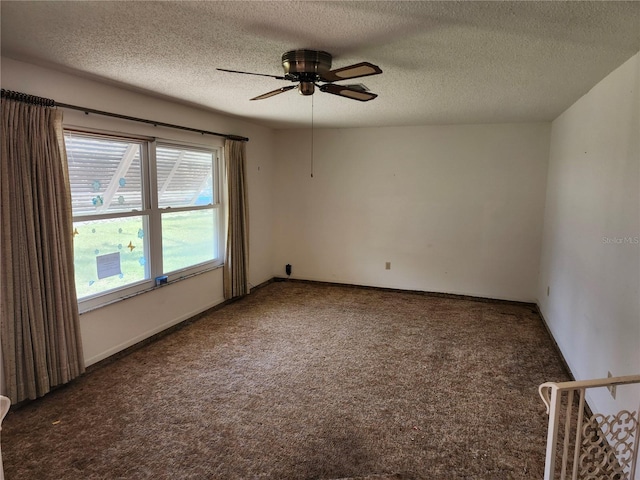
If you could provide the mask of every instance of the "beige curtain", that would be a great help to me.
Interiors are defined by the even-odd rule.
[[[249,242],[248,219],[248,201],[246,179],[246,142],[227,139],[225,143],[225,155],[228,202],[226,256],[223,272],[224,282],[224,298],[228,299],[244,295],[249,293]]]
[[[0,328],[3,372],[6,394],[13,403],[42,396],[53,387],[67,382],[84,372],[84,365],[74,278],[71,200],[62,132],[62,113],[56,109],[20,101],[13,98],[2,98],[2,115],[0,181],[0,304]]]

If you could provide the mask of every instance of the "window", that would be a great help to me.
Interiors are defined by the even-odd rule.
[[[68,131],[65,135],[73,210],[75,280],[81,311],[151,288],[155,285],[155,277],[167,275],[172,279],[209,269],[221,264],[221,210],[218,180],[219,157],[217,149],[188,146],[143,139],[135,139]]]

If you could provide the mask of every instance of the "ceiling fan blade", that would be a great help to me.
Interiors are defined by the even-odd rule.
[[[357,83],[359,84],[341,84],[341,86],[348,88],[352,90],[355,90],[363,92],[368,92],[369,88],[365,85],[361,83]]]
[[[330,93],[336,95],[360,101],[367,101],[375,99],[377,95],[361,89],[355,89],[349,88],[345,86],[336,84],[326,84],[319,87],[322,92]]]
[[[240,71],[225,69],[217,68],[217,70],[225,72],[242,74],[258,76],[262,76],[281,80],[285,80],[287,79],[283,76],[278,76],[266,74],[248,72]]]
[[[341,80],[356,78],[373,75],[381,74],[382,70],[377,66],[368,62],[363,62],[329,71],[321,74],[321,80],[327,82],[333,82]]]
[[[291,85],[289,86],[283,87],[269,92],[258,96],[253,98],[250,99],[252,100],[259,100],[268,98],[284,92],[288,91],[297,87],[297,85]]]

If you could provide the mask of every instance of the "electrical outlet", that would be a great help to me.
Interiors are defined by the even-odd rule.
[[[613,398],[614,400],[616,397],[616,385],[611,385],[607,387],[609,391]],[[607,377],[608,378],[612,378],[613,376],[611,372],[609,370]]]
[[[385,264],[385,268],[386,270],[390,270],[391,268],[391,262],[386,262]]]

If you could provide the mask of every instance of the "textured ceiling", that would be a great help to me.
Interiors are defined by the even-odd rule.
[[[640,50],[640,2],[557,2],[410,2],[290,1],[234,2],[116,2],[4,1],[0,3],[2,22],[2,55],[86,76],[241,117],[276,128],[310,126],[312,98],[315,127],[376,126],[537,121],[550,121],[618,66]],[[333,55],[333,69],[365,60],[381,66],[384,74],[361,79],[379,97],[367,104],[319,92],[312,97],[301,97],[293,90],[262,101],[248,101],[252,97],[289,84],[275,79],[218,72],[217,67],[282,76],[280,57],[286,51],[300,48],[325,50]]]

